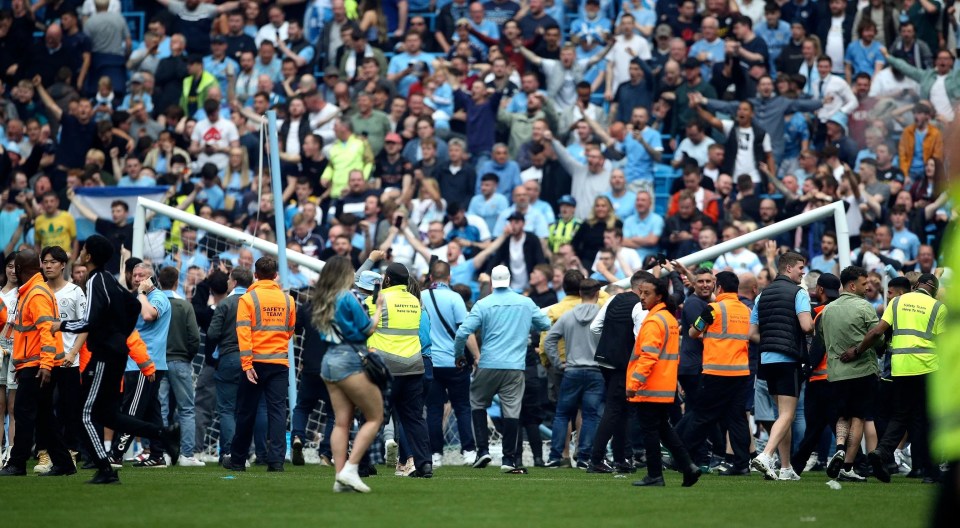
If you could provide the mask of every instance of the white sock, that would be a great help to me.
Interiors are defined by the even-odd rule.
[[[347,461],[341,471],[341,475],[345,473],[349,475],[351,474],[356,475],[358,474],[358,464],[353,464]]]
[[[110,451],[112,447],[112,441],[110,440],[105,440],[104,443],[104,447],[106,451]]]

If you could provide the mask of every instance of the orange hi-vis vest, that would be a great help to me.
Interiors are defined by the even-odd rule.
[[[813,370],[809,379],[809,382],[820,381],[826,381],[828,377],[827,374],[827,354],[825,353],[819,365]],[[814,308],[815,316],[814,321],[814,325],[816,328],[816,323],[820,316],[823,310],[827,305],[823,304]]]
[[[702,372],[709,375],[729,377],[734,376],[750,376],[748,349],[749,345],[750,311],[739,299],[736,293],[724,293],[717,296],[716,302],[710,303],[714,316],[714,322],[706,328],[703,334],[703,359]]]
[[[62,338],[51,333],[51,324],[58,320],[58,306],[54,293],[45,282],[42,273],[38,272],[19,288],[19,296],[18,307],[13,325],[14,337],[12,360],[16,370],[38,366],[43,369],[50,370],[61,365],[64,357]]]
[[[253,368],[253,362],[289,365],[288,360],[289,340],[293,337],[296,315],[293,309],[295,305],[290,296],[282,291],[278,283],[273,280],[257,280],[239,300],[237,315],[237,336],[242,369],[245,371]]]
[[[156,371],[155,366],[149,356],[146,345],[138,331],[135,328],[126,341],[129,356],[138,366],[142,374],[147,377],[153,375]],[[92,355],[84,343],[79,352],[79,367],[82,372],[86,367],[90,360]],[[121,391],[123,385],[121,379]]]
[[[664,303],[660,303],[649,312],[643,322],[627,369],[626,390],[637,392],[634,397],[628,399],[632,402],[672,403],[675,399],[679,361],[679,324],[673,315],[668,312]]]

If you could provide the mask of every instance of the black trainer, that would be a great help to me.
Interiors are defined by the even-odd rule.
[[[628,461],[624,461],[620,462],[617,462],[615,466],[616,472],[620,474],[629,474],[636,473],[637,469],[638,468]]]
[[[528,474],[528,470],[526,468],[522,467],[514,467],[514,468],[507,471],[503,471],[504,474]]]
[[[487,453],[483,453],[478,456],[472,467],[477,469],[481,469],[486,467],[492,461],[492,457]]]
[[[591,464],[585,460],[578,460],[576,464],[576,468],[582,470],[589,470]]]
[[[611,466],[607,460],[604,460],[599,463],[591,463],[587,469],[587,473],[602,474],[608,474],[613,473],[616,471],[614,467]]]
[[[8,464],[1,469],[0,470],[0,477],[15,476],[24,476],[27,474],[25,468],[16,467],[10,464]]]
[[[534,457],[534,467],[545,467],[545,463],[541,457]]]
[[[358,467],[358,474],[361,478],[365,478],[370,476],[374,476],[378,475],[376,467],[372,464],[362,465]]]
[[[269,464],[268,463],[267,472],[284,472],[284,467],[282,463],[278,464]]]
[[[120,484],[118,472],[112,469],[107,470],[99,469],[91,480],[87,481],[87,484]]]
[[[683,480],[682,487],[691,487],[696,484],[702,474],[702,470],[698,466],[691,464],[683,474]]]
[[[59,466],[54,466],[48,471],[40,474],[37,476],[43,477],[66,476],[76,474],[77,470],[74,466],[63,467]]]
[[[162,458],[158,458],[150,457],[145,460],[134,463],[132,467],[151,468],[166,468],[167,466],[166,461]]]
[[[223,464],[224,468],[233,471],[237,471],[246,472],[246,465],[245,461],[237,461],[237,463],[233,462],[232,456],[228,456],[224,458]]]
[[[665,482],[662,476],[654,478],[647,475],[641,480],[632,482],[632,486],[644,487],[648,486],[659,487],[665,487]]]
[[[412,477],[421,478],[432,478],[433,474],[433,468],[432,463],[427,462],[423,464],[416,470],[411,475]]]
[[[734,476],[749,476],[751,473],[749,468],[738,468],[732,465],[731,465],[726,468],[715,472],[718,476],[725,476],[729,477]]]
[[[303,443],[299,436],[294,436],[291,445],[291,461],[294,466],[301,466],[305,465],[305,461],[303,453]]]
[[[878,450],[873,450],[867,456],[869,461],[873,469],[874,476],[882,482],[889,483],[891,478],[884,462]]]
[[[554,459],[552,460],[548,460],[544,465],[544,467],[554,469],[562,467],[565,465],[562,460],[558,459]]]
[[[181,430],[178,422],[175,422],[163,430],[161,437],[166,452],[170,457],[171,461],[171,465],[175,465],[179,458],[181,443]]]

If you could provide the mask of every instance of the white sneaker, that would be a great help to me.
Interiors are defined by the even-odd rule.
[[[369,493],[371,490],[367,485],[363,483],[355,469],[351,471],[345,468],[336,477],[336,481],[346,488],[362,493]]]
[[[798,481],[802,479],[791,467],[789,468],[781,469],[779,473],[778,480],[785,481]]]
[[[5,466],[8,461],[9,460],[12,448],[12,444],[6,448],[0,449],[0,467]]]
[[[413,457],[409,457],[405,464],[401,465],[398,463],[397,467],[396,476],[407,477],[411,476],[416,470],[416,468]]]
[[[41,450],[38,454],[38,464],[34,466],[33,471],[36,473],[45,473],[50,471],[53,466],[51,458],[46,450]]]
[[[398,456],[398,444],[395,440],[391,439],[385,442],[385,458],[387,465],[391,462],[399,463]]]
[[[819,460],[817,459],[819,458],[817,452],[812,452],[806,463],[804,468],[804,472],[809,472],[813,470],[816,466]]]
[[[468,466],[472,466],[476,461],[477,457],[477,453],[474,449],[474,451],[464,451],[462,455],[463,459],[463,465]]]
[[[778,477],[773,468],[773,461],[771,457],[762,452],[750,461],[750,465],[764,475],[765,480],[777,480]]]
[[[434,469],[441,467],[442,465],[443,456],[442,453],[433,453],[432,456],[432,465]]]
[[[853,470],[841,470],[839,474],[838,480],[844,482],[865,482],[866,478],[858,474]]]
[[[188,457],[180,455],[178,459],[177,466],[193,467],[204,467],[206,464],[194,456]]]

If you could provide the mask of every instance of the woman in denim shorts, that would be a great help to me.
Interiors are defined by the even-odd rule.
[[[327,261],[320,274],[311,297],[313,309],[312,320],[313,326],[330,345],[322,360],[321,375],[328,389],[335,417],[335,424],[331,437],[331,449],[336,468],[335,492],[369,492],[370,488],[359,479],[358,464],[379,430],[383,417],[383,402],[381,392],[364,373],[358,351],[366,347],[366,341],[379,324],[382,311],[382,296],[372,319],[351,290],[354,280],[354,271],[349,260],[343,257],[335,257]],[[347,454],[351,424],[356,407],[360,409],[366,420],[357,432],[349,459]]]

